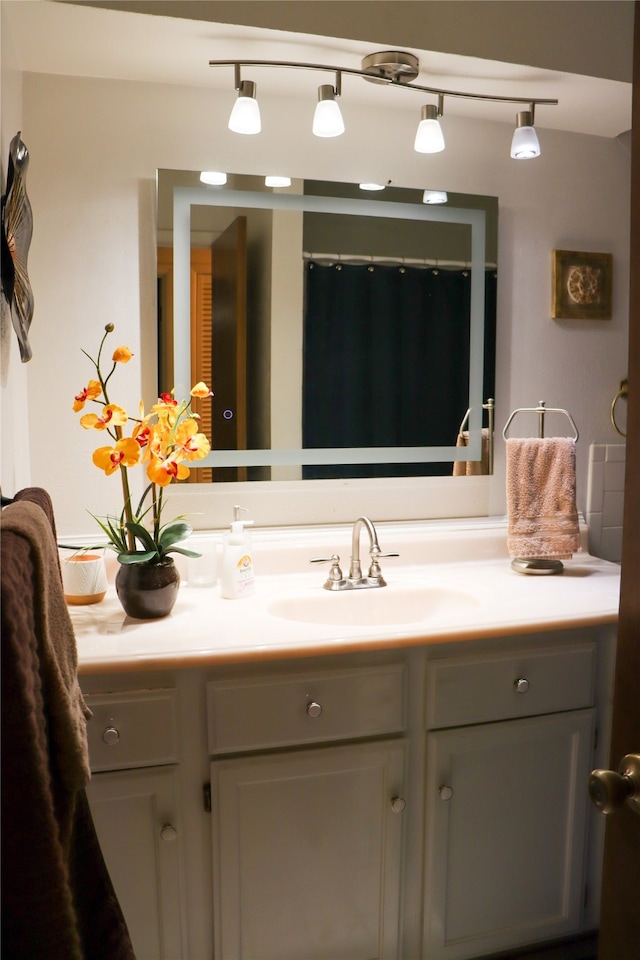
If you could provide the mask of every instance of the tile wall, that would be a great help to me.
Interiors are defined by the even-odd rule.
[[[586,517],[589,533],[589,552],[593,555],[616,562],[621,561],[625,463],[626,447],[624,443],[590,444],[587,496],[587,513]]]

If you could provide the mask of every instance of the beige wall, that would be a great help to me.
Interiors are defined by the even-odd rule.
[[[530,405],[540,399],[570,410],[579,425],[579,502],[584,510],[589,442],[610,442],[609,404],[626,369],[627,326],[629,157],[618,141],[545,130],[542,159],[518,164],[507,157],[512,125],[448,118],[446,153],[426,158],[398,147],[414,128],[413,112],[360,110],[350,118],[349,133],[335,142],[319,142],[307,132],[307,106],[293,98],[273,109],[268,130],[249,145],[226,130],[229,97],[204,90],[120,82],[26,75],[23,93],[23,134],[32,155],[29,184],[36,224],[29,263],[38,308],[33,328],[34,358],[28,366],[32,481],[51,489],[63,532],[91,532],[94,525],[87,512],[104,513],[119,503],[114,481],[100,476],[90,461],[91,445],[71,411],[72,398],[90,374],[80,349],[93,349],[105,323],[112,321],[136,355],[122,379],[127,404],[136,405],[139,394],[153,399],[155,368],[154,180],[156,167],[224,168],[250,174],[280,164],[284,152],[291,175],[341,179],[376,179],[383,170],[397,183],[421,187],[427,178],[459,192],[482,192],[500,197],[497,422],[501,427],[513,407]],[[555,248],[611,251],[614,257],[614,318],[608,322],[550,320],[551,251]],[[259,526],[280,521],[349,520],[354,506],[342,486],[312,497],[300,514],[301,492],[281,501],[263,486],[241,494]],[[360,512],[372,505],[375,517],[444,515],[455,511],[462,480],[444,508],[438,501],[450,495],[422,480],[412,502],[394,487],[356,490]],[[208,526],[223,526],[239,493],[218,491],[215,499],[197,504],[205,513],[195,523]],[[497,514],[504,510],[503,446],[499,441],[488,509]],[[384,128],[385,136],[372,143],[372,131]]]

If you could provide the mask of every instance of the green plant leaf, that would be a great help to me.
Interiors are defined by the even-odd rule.
[[[198,558],[202,556],[202,554],[181,547],[175,546],[165,550],[165,554],[172,553],[178,553],[185,556],[189,558]]]
[[[133,534],[135,538],[139,540],[143,545],[145,547],[154,554],[159,554],[159,547],[147,529],[141,524],[130,521],[129,520],[126,524],[127,529]]]
[[[122,564],[133,564],[146,562],[155,559],[158,555],[156,550],[152,551],[131,553],[127,552],[120,553],[118,556],[118,561]]]
[[[179,521],[175,521],[162,528],[158,540],[158,544],[165,550],[175,544],[187,538],[192,532],[192,527],[187,523]]]

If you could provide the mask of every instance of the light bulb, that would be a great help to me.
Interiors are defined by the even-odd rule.
[[[385,189],[385,185],[372,182],[364,182],[359,184],[359,189],[367,191],[380,191]]]
[[[336,96],[334,89],[330,84],[323,84],[318,89],[318,102],[315,110],[312,129],[314,136],[328,138],[340,136],[344,133],[345,129],[344,123],[339,106],[335,98]]]
[[[514,132],[511,147],[510,156],[514,159],[531,159],[540,156],[541,152],[540,146],[536,132],[532,122],[532,113],[529,111],[523,111],[517,114],[517,126]]]
[[[423,203],[428,204],[440,204],[447,203],[448,199],[447,191],[425,189],[423,195]]]
[[[272,175],[267,175],[265,178],[265,186],[270,187],[287,187],[291,186],[291,177]]]
[[[203,171],[200,175],[200,181],[208,185],[214,185],[218,186],[226,184],[227,180],[227,174],[220,171]]]
[[[238,96],[231,113],[227,127],[234,132],[249,135],[256,134],[261,131],[261,121],[259,107],[256,97],[256,84],[251,81],[241,81],[238,91]]]
[[[417,152],[424,153],[435,153],[444,150],[445,146],[444,138],[440,124],[437,118],[437,109],[435,105],[430,104],[422,107],[421,121],[418,126],[414,143],[414,148]]]

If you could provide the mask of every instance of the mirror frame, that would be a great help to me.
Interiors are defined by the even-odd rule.
[[[176,186],[173,201],[174,361],[174,387],[176,396],[188,396],[191,386],[190,353],[190,280],[191,206],[217,206],[302,211],[399,219],[447,222],[468,225],[471,229],[471,282],[468,446],[462,449],[456,446],[412,447],[319,448],[252,450],[214,450],[198,463],[198,467],[268,466],[334,464],[381,463],[418,463],[481,459],[482,394],[484,361],[484,318],[486,215],[484,209],[450,208],[390,201],[382,203],[376,201],[311,195]]]

